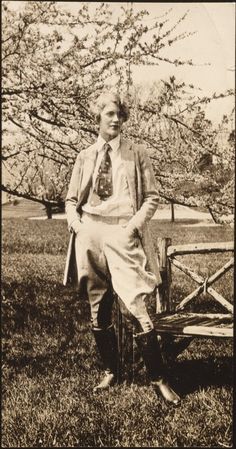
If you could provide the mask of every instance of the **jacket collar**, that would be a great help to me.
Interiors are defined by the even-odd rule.
[[[113,139],[108,142],[107,143],[111,146],[112,150],[112,151],[116,152],[120,146],[120,142],[121,138],[120,134]],[[97,144],[97,151],[99,152],[103,150],[103,147],[106,142],[102,137],[103,136],[99,135],[97,141],[96,146]]]

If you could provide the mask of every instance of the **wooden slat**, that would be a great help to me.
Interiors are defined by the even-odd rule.
[[[178,268],[192,279],[199,284],[201,284],[205,281],[203,277],[193,271],[188,267],[174,257],[170,259],[172,264]],[[213,283],[221,277],[234,266],[234,260],[232,257],[227,263],[210,277],[207,281],[207,286],[212,284]]]
[[[201,323],[204,321],[208,321],[210,324],[212,321],[216,322],[216,320],[219,324],[227,324],[227,323],[231,324],[233,321],[233,315],[231,314],[219,314],[195,313],[192,312],[188,313],[176,313],[168,315],[163,316],[161,317],[157,316],[155,320],[157,324],[159,323],[164,325],[165,324],[170,325],[174,324],[185,325],[192,323],[196,324]]]
[[[155,327],[156,332],[160,333],[169,334],[173,334],[173,335],[181,337],[183,335],[189,336],[214,337],[231,337],[231,339],[234,335],[233,331],[233,327],[223,327],[213,326],[215,327],[207,326],[199,326],[201,325],[193,326],[185,326],[187,327],[181,329],[178,327],[173,325],[172,327],[156,326]]]
[[[155,323],[155,329],[159,332],[171,333],[181,335],[217,336],[220,337],[233,337],[233,319],[232,314],[211,314],[179,313],[162,317],[157,319]]]
[[[207,287],[207,292],[218,302],[230,312],[233,313],[233,305],[226,300],[222,295],[217,292],[211,287]]]
[[[188,267],[174,257],[173,256],[170,260],[172,264],[183,272],[192,279],[199,284],[201,284],[204,282],[204,278],[193,271]]]
[[[220,328],[219,327],[203,326],[186,326],[183,330],[183,334],[192,335],[212,336],[217,337],[233,337],[233,328],[224,327]]]
[[[221,277],[234,266],[234,258],[231,258],[226,264],[211,276],[209,278],[207,284],[208,282],[208,286],[209,285],[213,283]]]
[[[230,312],[233,312],[233,305],[223,297],[212,288],[209,286],[221,277],[234,266],[234,259],[232,258],[221,268],[208,279],[205,286],[204,282],[205,282],[204,278],[191,270],[181,262],[177,260],[173,257],[171,260],[173,265],[174,265],[190,277],[197,283],[202,285],[196,289],[186,297],[176,306],[176,310],[180,310],[184,308],[185,305],[195,298],[206,289],[211,296]]]
[[[184,309],[185,305],[197,297],[201,293],[202,293],[204,289],[204,285],[201,285],[181,301],[176,307],[176,311]],[[207,289],[208,293],[212,296],[224,307],[230,312],[232,313],[233,311],[233,305],[228,302],[223,296],[218,293],[211,287],[207,287]]]
[[[204,288],[201,284],[201,286],[197,288],[182,300],[176,307],[176,311],[184,309],[185,305],[191,301],[192,300],[199,296],[199,295],[204,289]]]
[[[178,245],[174,246],[172,245],[168,247],[167,252],[167,256],[176,255],[181,255],[188,254],[197,253],[201,254],[202,253],[223,252],[230,251],[234,251],[234,242],[232,241],[230,242],[226,242],[204,243],[198,243],[194,244]]]
[[[211,320],[216,319],[220,322],[232,322],[234,316],[230,313],[204,313],[184,312],[186,313],[179,312],[161,316],[157,315],[156,317],[156,321],[159,322],[171,322],[180,320],[184,320],[186,321],[192,319],[192,318],[199,321],[199,320],[206,319],[210,321]]]

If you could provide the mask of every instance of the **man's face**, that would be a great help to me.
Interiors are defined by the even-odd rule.
[[[99,122],[101,136],[107,141],[108,141],[114,138],[120,133],[123,122],[123,120],[120,114],[120,112],[119,108],[115,103],[111,102],[109,102],[104,108],[101,113],[100,116],[100,124]]]

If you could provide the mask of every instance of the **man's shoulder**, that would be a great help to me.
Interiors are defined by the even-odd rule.
[[[89,146],[82,149],[81,150],[77,157],[77,158],[81,159],[85,159],[87,157],[91,154],[93,154],[96,150],[96,142],[94,143]]]
[[[86,154],[91,153],[96,150],[97,142],[94,142],[94,143],[90,145],[87,147],[86,147],[82,150],[83,154]]]
[[[127,148],[128,149],[135,152],[137,151],[137,152],[141,151],[146,147],[141,143],[137,143],[129,139],[121,137],[121,144]]]

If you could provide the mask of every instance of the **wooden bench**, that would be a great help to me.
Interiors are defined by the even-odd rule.
[[[234,242],[202,243],[171,246],[171,239],[166,238],[158,240],[160,270],[163,282],[160,291],[167,316],[157,317],[155,324],[156,332],[170,332],[174,334],[190,335],[194,336],[233,337],[233,305],[213,288],[211,285],[219,279],[234,266],[234,258],[232,258],[222,267],[209,277],[205,278],[192,270],[176,257],[191,254],[206,254],[228,252],[234,251]],[[196,289],[180,300],[178,304],[173,303],[171,292],[172,266],[174,266],[198,284]],[[185,311],[187,305],[197,299],[203,293],[204,297],[208,293],[229,313],[193,313]]]
[[[234,242],[198,243],[182,245],[172,246],[170,238],[160,238],[157,243],[158,249],[158,254],[162,283],[159,290],[164,310],[160,313],[155,314],[153,321],[157,334],[161,335],[161,340],[172,341],[177,338],[181,338],[179,346],[179,352],[176,351],[173,357],[179,354],[196,337],[218,337],[233,338],[233,305],[212,287],[213,283],[219,279],[231,269],[234,265],[234,257],[231,258],[220,268],[216,272],[205,278],[184,264],[178,258],[190,254],[204,254],[234,252]],[[121,377],[123,367],[128,354],[129,363],[133,364],[135,358],[134,343],[132,335],[132,330],[127,325],[126,321],[122,316],[119,310],[117,310],[117,322],[120,362],[119,371]],[[178,302],[174,302],[171,288],[173,273],[173,267],[175,267],[195,282],[198,286],[185,297],[179,298]],[[226,311],[225,313],[196,313],[186,310],[190,304],[192,305],[200,295],[203,299],[210,295],[216,303],[220,304]]]

